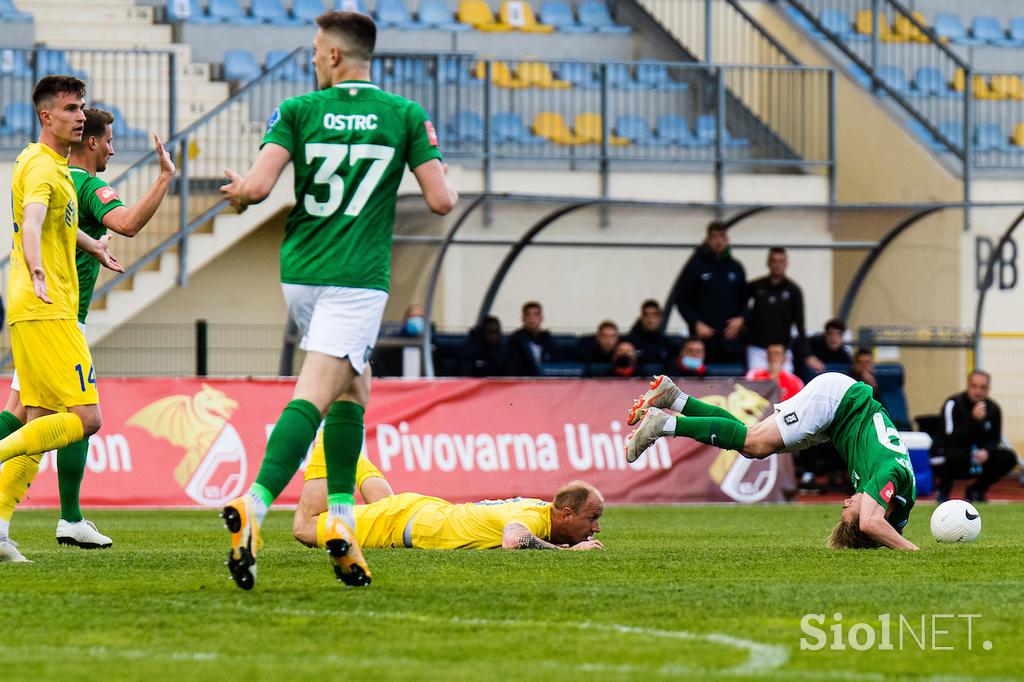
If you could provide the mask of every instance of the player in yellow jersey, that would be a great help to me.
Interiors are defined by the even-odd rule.
[[[84,250],[113,271],[124,272],[107,248],[107,239],[96,240],[79,230],[76,192],[67,163],[71,146],[81,140],[85,122],[84,105],[85,84],[70,76],[46,76],[33,89],[33,102],[42,128],[38,142],[28,145],[16,159],[12,180],[13,244],[10,261],[8,288],[8,316],[15,367],[20,375],[22,404],[26,407],[27,425],[0,440],[0,462],[65,446],[97,432],[101,424],[93,365],[84,337],[76,322],[79,304],[76,247]]]
[[[399,547],[429,549],[566,549],[583,550],[600,549],[604,546],[592,536],[599,532],[604,503],[601,493],[587,482],[575,481],[560,488],[551,502],[533,498],[514,498],[455,505],[442,499],[417,493],[394,494],[381,473],[366,457],[364,451],[357,464],[357,485],[367,505],[355,505],[357,539],[363,548]],[[302,494],[294,516],[293,533],[296,539],[307,546],[323,548],[327,535],[327,504],[326,471],[322,440],[318,439],[306,471]]]

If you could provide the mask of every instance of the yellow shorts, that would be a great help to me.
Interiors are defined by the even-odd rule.
[[[57,412],[67,411],[71,407],[99,403],[95,372],[90,352],[83,333],[74,320],[33,320],[14,323],[11,327],[11,342],[15,368],[19,376],[22,405],[38,407]]]
[[[410,520],[426,507],[450,504],[446,501],[417,493],[403,493],[387,497],[368,505],[355,505],[356,530],[357,538],[362,548],[388,548],[405,546],[403,535]],[[317,526],[317,544],[322,547],[326,533],[327,511],[319,515]]]
[[[304,474],[304,481],[327,478],[327,474],[322,430],[318,433],[315,444]],[[365,480],[369,478],[385,478],[379,470],[369,459],[365,452],[360,453],[357,465],[356,480],[356,489],[360,488]]]

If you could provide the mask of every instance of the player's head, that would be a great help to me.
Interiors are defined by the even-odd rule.
[[[346,72],[368,70],[374,53],[376,38],[376,25],[369,16],[356,11],[331,11],[320,15],[317,19],[318,29],[313,41],[314,51],[312,61],[319,89],[327,89],[343,79]]]
[[[604,509],[604,498],[594,486],[584,481],[577,480],[566,484],[557,491],[552,503],[551,543],[574,545],[587,539],[600,531],[599,521]]]
[[[521,319],[523,328],[527,331],[531,333],[539,331],[543,322],[543,314],[541,304],[536,301],[528,301],[522,305],[522,315]]]
[[[109,112],[101,109],[91,108],[85,110],[85,122],[81,140],[73,145],[73,151],[76,156],[87,156],[94,163],[96,172],[103,172],[106,168],[109,158],[114,155],[112,125],[114,121],[113,115]]]
[[[729,247],[729,239],[727,227],[717,222],[711,222],[707,227],[707,235],[705,241],[706,244],[716,256],[720,255]]]
[[[788,264],[788,256],[785,248],[781,247],[771,247],[768,252],[767,264],[771,277],[778,279],[784,278]]]
[[[661,307],[658,301],[653,299],[647,299],[642,303],[640,321],[642,327],[645,331],[652,332],[659,330],[662,324],[663,314]]]
[[[859,511],[861,496],[865,493],[857,493],[844,500],[840,520],[833,529],[826,543],[827,547],[831,549],[871,549],[880,547],[879,543],[859,528]]]
[[[62,75],[51,75],[43,78],[34,86],[32,97],[34,106],[44,133],[53,137],[59,144],[68,146],[81,140],[85,117],[84,110],[85,84],[76,77]]]
[[[970,401],[977,402],[988,398],[991,379],[991,375],[983,370],[974,369],[968,378],[967,392]]]

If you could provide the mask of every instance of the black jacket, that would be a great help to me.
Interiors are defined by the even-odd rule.
[[[637,351],[639,364],[659,364],[667,368],[671,362],[677,350],[665,333],[659,330],[652,332],[646,331],[638,319],[631,329],[626,339],[632,343]]]
[[[728,319],[743,315],[746,302],[746,283],[745,272],[741,264],[732,257],[728,248],[719,258],[706,244],[697,248],[686,264],[673,289],[672,300],[689,326],[691,336],[695,334],[696,322],[701,321],[719,332],[723,331]]]
[[[507,345],[507,375],[512,376],[539,376],[539,364],[548,363],[555,360],[555,348],[551,334],[545,330],[540,331],[535,335],[530,335],[525,329],[520,328],[509,337]],[[540,350],[539,363],[533,352],[532,346],[537,345]]]
[[[829,349],[826,343],[824,334],[816,334],[810,338],[808,343],[809,355],[816,357],[823,363],[827,365],[841,365],[848,366],[852,365],[853,360],[845,345],[841,345],[837,350],[833,351]]]
[[[496,346],[490,346],[484,341],[480,332],[475,327],[470,333],[464,348],[460,370],[462,376],[482,377],[497,376],[505,376],[507,372],[507,360],[506,343],[503,338]]]
[[[763,348],[775,343],[782,343],[789,349],[793,340],[791,329],[795,324],[797,331],[795,348],[798,355],[806,354],[806,337],[804,323],[804,304],[801,288],[787,277],[777,284],[771,282],[770,277],[766,276],[748,283],[747,298],[748,305],[745,311],[748,343]]]
[[[981,449],[992,450],[999,446],[1002,440],[1001,427],[1001,411],[997,403],[989,399],[985,399],[987,412],[985,420],[979,421],[973,418],[971,412],[975,403],[968,398],[966,391],[950,397],[945,401],[940,415],[942,427],[936,441],[936,447],[948,447],[969,449],[973,446]]]
[[[611,363],[614,350],[614,345],[611,351],[605,352],[598,343],[596,335],[588,335],[583,337],[579,341],[577,351],[578,361],[588,364],[598,364]]]

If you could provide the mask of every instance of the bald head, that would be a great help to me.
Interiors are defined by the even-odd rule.
[[[580,480],[575,480],[561,487],[556,493],[552,503],[556,510],[567,508],[578,514],[592,497],[603,506],[604,499],[601,493],[590,483]]]

